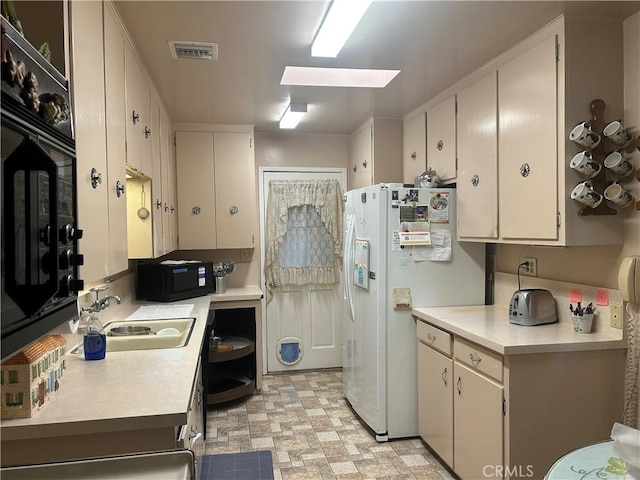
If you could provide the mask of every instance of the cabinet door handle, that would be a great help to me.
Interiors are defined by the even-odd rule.
[[[93,189],[97,188],[98,184],[102,184],[102,175],[95,168],[91,168],[91,182]]]
[[[116,187],[115,188],[117,197],[119,197],[125,193],[125,185],[123,184],[118,180],[116,183]]]
[[[436,336],[429,333],[428,332],[427,337],[428,341],[432,343],[435,342],[436,338]]]
[[[145,138],[149,138],[151,135],[151,131],[148,126],[145,126]]]
[[[367,168],[367,162],[365,159],[362,164],[364,168]]]
[[[446,366],[442,373],[441,377],[444,384],[446,386],[448,385],[447,380],[447,369]]]
[[[436,147],[440,152],[443,149],[444,145],[443,141],[441,140],[440,140],[436,143]]]
[[[192,213],[195,215],[199,215],[201,212],[201,208],[198,206],[194,206],[192,209]]]
[[[157,210],[160,210],[162,205],[162,203],[160,199],[157,199],[156,202],[156,206]]]
[[[140,117],[140,116],[134,109],[132,112],[132,119],[134,126],[139,121]]]
[[[352,168],[353,172],[356,173],[357,171],[357,166],[355,163]]]
[[[472,184],[475,188],[479,183],[479,177],[477,174],[472,176],[471,181]]]
[[[471,362],[475,364],[479,363],[482,359],[479,355],[472,353],[469,354]]]
[[[238,213],[239,211],[238,207],[236,206],[231,206],[229,210],[230,214],[234,215]]]
[[[456,387],[459,395],[461,395],[461,377],[459,377],[457,381]]]

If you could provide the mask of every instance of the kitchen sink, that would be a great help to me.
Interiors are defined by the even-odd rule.
[[[195,318],[178,318],[176,319],[140,320],[132,321],[113,321],[105,325],[104,329],[107,336],[107,352],[137,350],[172,348],[184,347],[188,344],[193,327],[195,323]],[[145,335],[137,335],[115,336],[110,331],[119,327],[127,327],[148,327],[152,333]]]

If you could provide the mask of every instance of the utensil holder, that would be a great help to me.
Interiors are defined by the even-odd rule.
[[[579,333],[591,333],[592,330],[594,314],[592,312],[591,314],[575,315],[572,316],[572,320],[574,332]]]
[[[218,294],[226,293],[227,286],[226,283],[226,276],[219,276],[215,277],[215,293]]]

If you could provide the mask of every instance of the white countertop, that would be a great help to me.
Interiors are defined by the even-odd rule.
[[[31,418],[6,420],[0,421],[2,441],[104,432],[134,430],[149,428],[175,427],[186,423],[194,378],[198,365],[208,312],[212,302],[254,300],[263,297],[259,287],[228,289],[226,294],[203,296],[171,303],[167,305],[193,304],[194,308],[189,316],[197,318],[189,342],[185,347],[161,349],[114,352],[107,351],[105,360],[86,361],[68,352],[65,357],[66,367],[61,386],[45,407]],[[142,305],[152,305],[154,302],[136,302],[122,312],[124,319]]]
[[[257,286],[245,286],[247,287],[231,288],[227,288],[225,293],[221,294],[213,294],[209,296],[211,303],[233,301],[256,300],[261,299],[263,295],[262,290]]]
[[[600,332],[585,334],[574,333],[570,323],[566,322],[534,326],[522,326],[509,323],[507,309],[495,305],[480,306],[412,308],[412,314],[417,317],[453,334],[460,336],[503,355],[609,349],[621,349],[626,348],[622,335],[622,330],[607,328]]]

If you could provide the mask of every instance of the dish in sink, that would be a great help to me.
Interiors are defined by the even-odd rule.
[[[186,346],[189,342],[191,333],[195,324],[195,318],[180,318],[176,319],[143,320],[127,321],[113,321],[106,324],[104,328],[107,340],[107,352],[137,350],[172,348],[178,348]],[[109,332],[113,329],[117,329],[122,330],[122,327],[145,327],[149,329],[148,334],[144,335],[115,335]],[[141,329],[129,329],[132,330],[143,330]],[[156,333],[163,332],[159,335]]]

